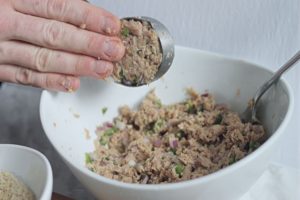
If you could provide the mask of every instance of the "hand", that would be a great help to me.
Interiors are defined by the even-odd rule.
[[[124,54],[124,47],[120,39],[116,36],[120,30],[120,23],[119,19],[110,13],[100,8],[95,7],[82,0],[0,0],[0,82],[10,82],[39,87],[52,90],[63,91],[69,91],[78,89],[80,85],[79,76],[87,76],[97,78],[104,78],[110,75],[113,70],[113,62],[121,59]]]

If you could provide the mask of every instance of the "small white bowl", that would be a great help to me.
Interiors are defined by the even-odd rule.
[[[52,193],[53,181],[52,170],[49,162],[45,156],[39,152],[33,149],[26,147],[17,145],[7,144],[0,144],[0,171],[9,172],[13,174],[22,181],[32,190],[35,195],[37,200],[51,200]]]
[[[96,137],[95,132],[96,126],[113,119],[117,114],[119,106],[126,104],[134,107],[154,87],[158,96],[166,104],[182,101],[185,96],[185,88],[191,87],[200,92],[207,90],[213,94],[219,103],[226,103],[235,111],[242,112],[246,107],[249,100],[261,84],[271,77],[272,72],[257,65],[242,61],[228,58],[222,56],[184,47],[176,47],[174,63],[170,69],[163,78],[152,83],[148,86],[130,88],[109,82],[83,79],[80,90],[75,93],[57,93],[44,91],[41,98],[40,115],[43,127],[49,140],[79,180],[99,199],[114,200],[163,200],[167,199],[178,200],[186,199],[191,200],[235,200],[247,192],[266,168],[272,157],[276,153],[289,121],[294,107],[294,100],[292,91],[287,82],[283,79],[264,97],[260,109],[259,107],[261,119],[270,136],[264,144],[248,156],[232,165],[209,175],[188,181],[170,184],[148,185],[129,184],[106,178],[89,171],[85,166],[84,156],[86,152],[90,152],[94,150],[93,142]],[[85,137],[84,129],[88,129],[91,137],[88,141]],[[107,107],[108,111],[104,116],[101,112],[102,107]]]

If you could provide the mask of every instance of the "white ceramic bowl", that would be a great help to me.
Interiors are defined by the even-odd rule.
[[[207,176],[184,182],[160,185],[140,185],[123,183],[100,176],[85,168],[84,154],[94,150],[93,141],[96,137],[94,133],[96,126],[116,116],[118,107],[125,104],[135,106],[145,95],[150,89],[155,88],[157,95],[167,104],[183,100],[185,96],[185,88],[192,87],[199,91],[208,90],[215,95],[218,102],[228,104],[235,111],[242,112],[259,85],[271,76],[271,72],[257,65],[197,50],[180,47],[176,47],[174,64],[163,78],[147,86],[135,88],[129,88],[110,82],[83,79],[79,92],[68,94],[44,91],[41,98],[40,111],[41,120],[46,134],[50,141],[79,180],[99,199],[112,200],[163,200],[167,199],[178,200],[186,199],[193,200],[232,200],[236,199],[246,192],[262,173],[280,145],[280,138],[282,138],[293,109],[293,94],[288,84],[283,79],[268,93],[272,99],[265,98],[260,109],[261,119],[271,137],[263,145],[250,155],[238,162],[217,172]],[[84,129],[88,129],[91,136],[90,141],[85,138]],[[109,107],[107,112],[104,116],[100,110],[104,107]]]
[[[45,156],[39,152],[33,149],[26,147],[17,145],[5,144],[0,144],[0,171],[10,172],[22,180],[34,193],[37,199],[38,200],[51,200],[52,193],[53,181],[52,170],[49,162]]]

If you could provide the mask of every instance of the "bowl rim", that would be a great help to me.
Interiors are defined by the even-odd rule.
[[[25,146],[13,144],[0,144],[0,151],[3,147],[3,149],[18,149],[24,152],[35,155],[36,156],[43,162],[46,170],[46,178],[43,190],[39,199],[42,200],[48,200],[50,196],[51,198],[53,186],[53,177],[52,168],[50,163],[46,156],[40,152],[32,148]]]
[[[44,90],[41,95],[40,104],[40,116],[43,128],[46,136],[55,149],[67,164],[69,168],[71,167],[79,171],[89,177],[97,181],[102,182],[111,186],[134,190],[152,191],[161,190],[159,191],[189,187],[213,180],[221,176],[225,175],[234,171],[244,165],[248,162],[254,159],[262,152],[272,144],[283,132],[282,130],[286,127],[291,118],[294,106],[294,95],[290,85],[282,76],[280,81],[284,87],[287,93],[289,101],[287,112],[282,122],[274,133],[257,149],[252,153],[248,155],[244,158],[233,164],[210,174],[197,178],[180,182],[175,183],[157,184],[147,184],[127,183],[111,179],[97,174],[87,169],[86,167],[74,165],[54,144],[51,139],[48,135],[45,128],[46,120],[43,113],[44,101],[46,95],[53,92]],[[178,50],[182,50],[210,57],[214,57],[216,59],[223,59],[227,61],[235,62],[236,64],[249,65],[265,71],[273,75],[273,71],[253,62],[222,55],[217,53],[210,52],[188,47],[176,46],[175,49]]]

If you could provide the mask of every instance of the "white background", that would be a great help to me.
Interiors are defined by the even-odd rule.
[[[140,16],[142,15],[154,17],[161,21],[167,26],[174,37],[177,44],[215,52],[234,57],[243,59],[260,64],[269,68],[275,70],[298,50],[300,50],[300,0],[184,0],[92,0],[91,3],[104,7],[120,17],[129,16]],[[281,146],[281,155],[274,160],[287,165],[300,168],[299,158],[300,152],[300,147],[299,142],[300,136],[300,126],[299,121],[300,107],[296,106],[293,119],[286,133],[286,137]],[[298,80],[300,77],[300,63],[296,68],[292,69],[289,74],[285,75],[295,92],[296,102],[299,101],[300,85]]]

